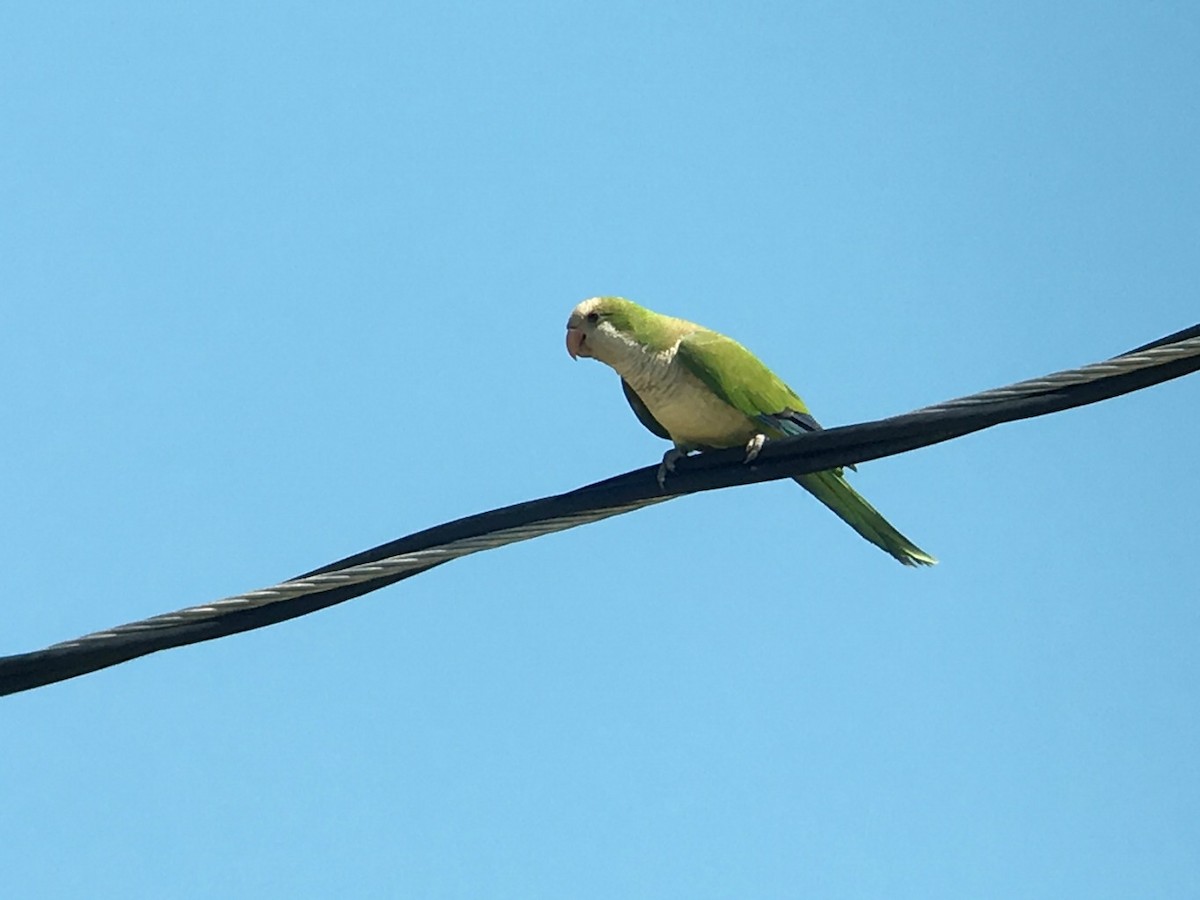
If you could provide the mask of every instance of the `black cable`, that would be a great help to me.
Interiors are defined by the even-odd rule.
[[[742,450],[716,451],[681,460],[663,492],[656,481],[657,466],[644,467],[559,495],[542,498],[462,518],[397,539],[306,573],[299,579],[387,559],[509,529],[698,492],[787,477],[876,459],[939,443],[1006,422],[1048,414],[1104,400],[1186,375],[1200,368],[1200,351],[1129,370],[1096,373],[1093,379],[1075,383],[1053,383],[1046,389],[1033,382],[1014,386],[1009,396],[991,397],[991,392],[895,417],[767,442],[753,466],[742,465]],[[350,600],[440,565],[443,560],[429,562],[411,570],[246,609],[198,608],[201,615],[177,622],[170,616],[158,617],[36,651],[0,658],[0,696],[72,678],[164,649],[210,640],[274,624]],[[1116,361],[1200,337],[1200,324],[1122,354]]]

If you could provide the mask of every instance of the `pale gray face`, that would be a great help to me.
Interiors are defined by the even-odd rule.
[[[606,345],[619,338],[611,323],[605,321],[606,303],[607,298],[595,297],[582,302],[572,311],[567,324],[566,344],[568,352],[573,359],[580,357],[602,357]]]

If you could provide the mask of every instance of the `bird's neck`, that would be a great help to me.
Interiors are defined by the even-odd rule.
[[[680,342],[676,340],[664,348],[654,348],[631,342],[611,345],[606,348],[605,356],[601,360],[615,370],[635,391],[642,392],[662,382],[664,373],[670,369]]]

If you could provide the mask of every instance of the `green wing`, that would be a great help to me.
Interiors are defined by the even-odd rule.
[[[684,338],[679,345],[677,358],[721,399],[780,434],[792,435],[820,429],[801,399],[748,350],[733,340],[712,332],[701,331]],[[795,480],[870,542],[883,549],[905,565],[933,565],[937,560],[920,549],[893,526],[844,480],[841,468],[798,476]]]
[[[797,434],[820,429],[800,397],[749,351],[735,341],[713,332],[697,331],[680,341],[676,358],[722,400],[759,422],[776,436]],[[937,560],[920,549],[902,534],[846,482],[839,468],[795,477],[796,481],[870,542],[883,549],[905,565],[933,565]]]
[[[654,434],[662,439],[671,440],[670,434],[653,415],[645,403],[623,377],[621,381],[624,394],[628,402],[641,424]]]
[[[702,330],[687,336],[680,342],[676,358],[720,398],[740,411],[782,434],[794,434],[821,429],[800,397],[748,350],[736,341],[714,332]]]

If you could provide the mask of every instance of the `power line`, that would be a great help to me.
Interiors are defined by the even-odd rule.
[[[0,658],[0,695],[11,694],[85,674],[164,649],[209,640],[274,624],[352,599],[463,556],[583,525],[692,493],[788,477],[868,461],[949,440],[1005,422],[1052,413],[1108,399],[1200,370],[1200,323],[1106,361],[959,398],[899,416],[767,442],[753,466],[742,465],[742,450],[715,451],[682,460],[662,491],[656,480],[657,465],[646,467],[568,492],[470,516],[418,532],[325,566],[272,587],[130,623],[27,653]]]

